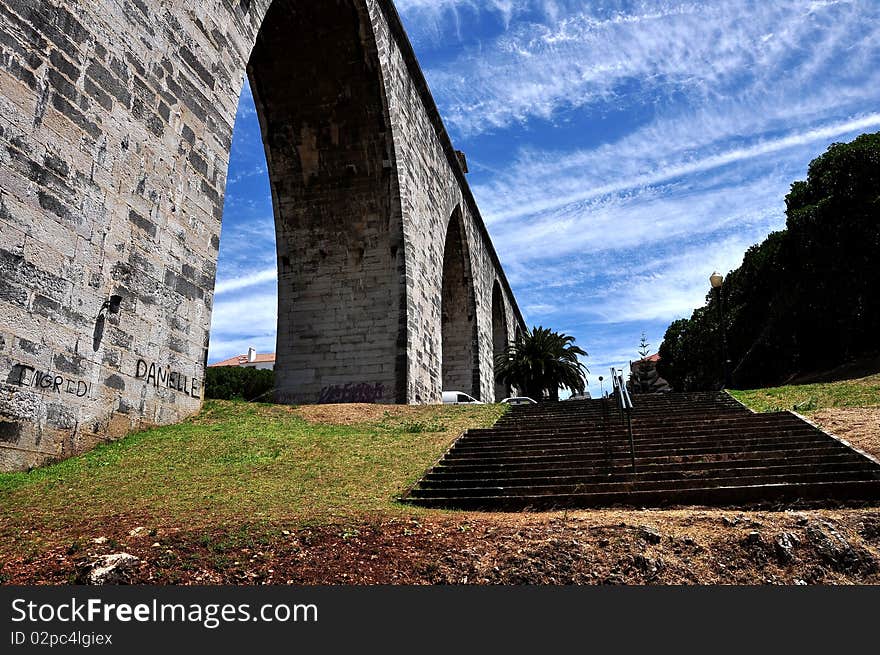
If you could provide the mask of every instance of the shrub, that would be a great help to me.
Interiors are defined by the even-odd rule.
[[[205,397],[209,399],[271,402],[271,392],[274,388],[274,371],[235,367],[207,368],[205,387]]]

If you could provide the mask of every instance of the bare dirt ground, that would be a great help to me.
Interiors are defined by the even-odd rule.
[[[293,411],[304,419],[311,423],[320,424],[345,425],[351,425],[380,420],[388,416],[419,416],[419,407],[366,404],[350,404],[348,405],[320,405],[296,407]]]
[[[852,445],[880,459],[880,406],[870,408],[838,408],[821,410],[812,415],[811,419],[826,430],[847,441]]]
[[[220,528],[196,532],[181,528],[120,524],[111,529],[86,530],[63,545],[4,562],[0,573],[5,584],[63,584],[75,581],[77,569],[102,554],[127,552],[143,560],[127,581],[136,584],[286,584],[309,585],[344,584],[817,584],[880,584],[880,509],[861,509],[749,512],[701,509],[650,511],[605,510],[592,512],[536,514],[432,514],[427,516],[365,519],[361,522],[296,529],[252,527],[231,532]]]

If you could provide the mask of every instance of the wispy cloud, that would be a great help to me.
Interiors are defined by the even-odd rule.
[[[274,218],[270,216],[261,218],[255,217],[266,211],[264,205],[268,203],[271,212],[271,199],[257,199],[246,196],[233,200],[227,198],[221,237],[220,261],[218,267],[218,275],[222,284],[229,280],[241,278],[276,266],[276,239]]]
[[[561,111],[581,108],[589,112],[611,112],[623,97],[650,107],[679,97],[700,102],[720,101],[733,94],[786,94],[831,69],[842,83],[858,78],[871,57],[861,58],[858,50],[878,41],[880,8],[873,2],[856,0],[819,4],[802,0],[784,0],[762,3],[746,0],[730,0],[726,2],[611,2],[606,5],[568,6],[551,14],[544,11],[545,20],[524,20],[489,44],[481,42],[453,61],[426,71],[447,120],[464,135],[526,123],[531,118],[554,119]]]
[[[247,295],[242,297],[218,298],[214,308],[210,349],[210,361],[217,361],[246,352],[248,347],[254,347],[263,352],[274,351],[277,326],[277,295],[274,291]]]
[[[462,31],[468,29],[474,20],[484,16],[498,20],[501,26],[506,28],[514,15],[519,15],[542,3],[529,0],[397,0],[396,4],[404,19],[411,37],[418,43],[423,40],[436,43],[449,34],[455,34],[458,39],[462,38]]]
[[[250,86],[249,80],[245,77],[237,111],[236,120],[247,120],[248,118],[255,117],[257,114],[252,90]]]
[[[235,175],[235,176],[228,179],[227,184],[229,186],[235,185],[249,178],[267,175],[268,171],[266,166],[262,164],[258,164],[247,170],[239,170]]]
[[[590,382],[594,395],[599,393],[598,375],[608,376],[609,366],[620,367],[637,358],[637,349],[642,331],[647,333],[652,352],[656,352],[667,327],[672,320],[690,315],[694,308],[702,305],[709,288],[708,276],[713,270],[726,271],[739,265],[744,251],[755,239],[748,236],[715,234],[696,241],[690,246],[661,244],[632,253],[619,251],[606,257],[583,259],[556,259],[552,270],[538,266],[537,270],[545,271],[556,285],[551,290],[535,281],[515,285],[521,303],[550,296],[564,311],[530,317],[535,323],[544,322],[575,336],[590,354],[587,364],[591,371]]]
[[[219,282],[216,286],[215,295],[220,295],[253,287],[277,280],[277,268],[271,268],[259,271],[240,277]]]
[[[722,152],[694,155],[691,149],[672,152],[668,142],[653,149],[639,149],[632,154],[631,142],[639,139],[627,136],[626,143],[609,144],[596,149],[572,153],[556,158],[554,167],[544,167],[554,158],[547,153],[526,152],[510,174],[501,176],[489,187],[480,188],[481,197],[487,199],[485,211],[491,223],[547,212],[564,206],[653,186],[731,165],[867,130],[880,127],[880,112],[759,142],[745,147],[734,146]],[[547,194],[548,185],[561,193]],[[655,144],[643,139],[642,147]],[[548,169],[550,174],[534,173]]]
[[[745,251],[765,231],[759,228],[751,232],[739,233],[721,231],[693,239],[690,245],[682,245],[680,241],[657,241],[633,252],[618,251],[606,257],[587,257],[549,258],[556,265],[552,270],[542,262],[534,267],[543,272],[541,276],[520,280],[516,283],[519,298],[536,319],[550,317],[555,320],[574,321],[596,325],[613,325],[622,323],[659,321],[668,323],[675,319],[690,315],[694,308],[701,305],[708,289],[708,277],[715,270],[726,272],[739,265]],[[549,294],[555,301],[553,305],[540,303]],[[552,287],[552,293],[548,294],[545,278]]]
[[[216,315],[213,324],[213,328],[221,333],[234,334],[252,333],[256,334],[272,332],[277,328],[277,293],[268,293],[240,298],[218,301],[215,306]]]
[[[713,238],[692,247],[679,248],[675,253],[665,251],[639,265],[610,271],[609,281],[603,288],[587,296],[589,300],[585,305],[587,314],[591,320],[607,324],[644,323],[655,321],[668,323],[675,319],[690,316],[694,308],[701,306],[709,289],[708,277],[715,270],[725,272],[740,265],[745,251],[754,242],[746,236],[733,235]]]
[[[584,205],[576,204],[526,220],[509,222],[493,228],[493,236],[505,262],[514,266],[524,266],[530,269],[542,268],[555,259],[576,255],[587,259],[604,252],[617,252],[622,256],[636,249],[650,252],[660,244],[675,243],[720,231],[734,229],[743,231],[749,226],[756,226],[763,232],[773,223],[782,223],[783,195],[789,181],[782,175],[771,175],[746,182],[719,184],[714,177],[696,188],[645,188],[626,195],[610,197]]]

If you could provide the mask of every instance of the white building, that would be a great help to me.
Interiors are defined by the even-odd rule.
[[[253,368],[263,370],[274,370],[276,356],[275,353],[267,354],[258,354],[254,348],[249,348],[248,354],[241,355],[210,365],[211,368],[220,367],[230,367]]]

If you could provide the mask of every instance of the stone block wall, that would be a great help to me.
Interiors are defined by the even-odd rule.
[[[0,5],[0,470],[21,469],[75,454],[141,426],[176,422],[199,411],[208,345],[229,151],[239,94],[246,73],[254,83],[270,167],[279,243],[279,396],[294,402],[438,402],[442,388],[442,303],[444,243],[450,217],[459,210],[472,274],[476,329],[473,380],[482,398],[492,399],[492,288],[499,282],[511,331],[523,321],[393,5],[387,0],[342,0],[330,3],[283,0],[213,0],[204,2],[120,0],[5,0]]]
[[[382,63],[396,153],[406,248],[408,319],[408,386],[410,400],[417,397],[430,402],[439,402],[442,383],[442,287],[443,249],[449,223],[456,211],[461,214],[472,276],[477,326],[476,341],[473,345],[476,355],[474,391],[481,400],[495,400],[493,355],[492,304],[493,285],[497,282],[501,290],[510,340],[514,338],[517,325],[524,330],[524,321],[462,170],[461,165],[392,3],[376,1],[368,3]]]

